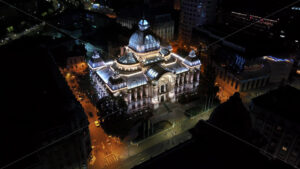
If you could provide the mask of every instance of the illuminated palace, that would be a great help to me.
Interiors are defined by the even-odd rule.
[[[188,93],[195,92],[199,84],[200,76],[200,70],[201,62],[196,56],[195,51],[191,51],[188,56],[182,57],[177,54],[171,52],[171,48],[160,46],[160,42],[148,31],[150,26],[147,20],[140,20],[138,24],[139,28],[130,38],[128,46],[126,46],[122,49],[119,57],[113,61],[105,63],[97,53],[89,60],[88,64],[92,71],[92,77],[95,83],[96,88],[100,94],[100,97],[111,94],[123,97],[128,105],[128,112],[145,108],[158,108],[160,103],[165,101],[176,102],[179,95]]]

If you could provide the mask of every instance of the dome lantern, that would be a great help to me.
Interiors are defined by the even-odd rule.
[[[147,20],[143,19],[141,19],[138,24],[139,29],[140,31],[144,31],[148,29],[150,26],[149,22]]]

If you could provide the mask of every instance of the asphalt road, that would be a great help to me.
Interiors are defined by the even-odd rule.
[[[157,144],[154,145],[132,156],[131,156],[122,162],[122,165],[117,168],[119,169],[129,169],[146,161],[162,153],[171,148],[175,147],[175,146],[188,140],[192,137],[191,136],[189,132],[185,132],[180,134],[179,134],[170,138],[171,139],[166,139]]]

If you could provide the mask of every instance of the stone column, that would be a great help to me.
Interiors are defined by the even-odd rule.
[[[146,100],[146,104],[148,104],[149,98],[149,87],[150,86],[146,85],[145,90]]]
[[[181,79],[182,83],[180,87],[182,92],[184,89],[185,81],[184,83],[185,74],[186,73],[182,74],[181,75]]]
[[[169,90],[168,94],[171,102],[175,102],[176,100],[175,89],[176,91],[175,86],[174,82],[173,84],[169,83],[168,86],[168,90]]]
[[[182,82],[181,87],[181,91],[185,90],[184,89],[185,83],[184,78],[185,80],[185,74],[182,74],[181,78]]]
[[[149,89],[148,85],[146,85],[145,90],[146,97],[149,97]]]
[[[191,72],[190,82],[193,83],[194,75],[194,71]]]
[[[140,96],[141,100],[140,98],[141,104],[143,107],[143,100],[144,102],[143,95],[143,86],[141,86],[139,90],[140,90]]]
[[[128,103],[131,103],[131,101],[132,97],[131,99],[132,95],[131,90],[129,90],[127,96],[128,94]]]
[[[199,82],[200,78],[200,71],[201,70],[197,71],[197,82]]]
[[[137,100],[137,88],[135,88],[134,91],[134,98],[136,102]]]
[[[185,77],[186,83],[187,85],[190,81],[189,80],[190,76],[190,72],[187,72]]]
[[[153,107],[154,105],[154,109],[157,109],[159,105],[158,104],[158,86],[154,86],[152,87],[153,91],[152,102],[154,103]]]
[[[141,98],[143,98],[143,87],[144,86],[140,87],[139,92]]]

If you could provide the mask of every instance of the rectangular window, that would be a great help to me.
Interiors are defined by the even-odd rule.
[[[235,89],[237,90],[239,83],[240,82],[236,81]]]
[[[164,91],[164,85],[161,85],[161,93],[165,92]]]

